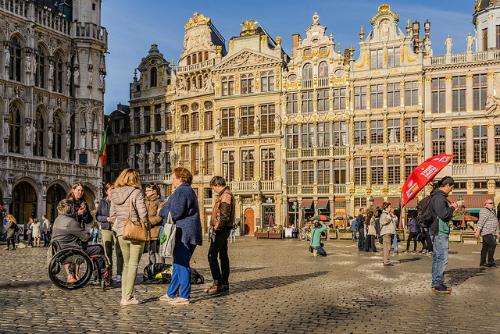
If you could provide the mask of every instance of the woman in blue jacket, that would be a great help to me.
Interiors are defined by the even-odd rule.
[[[175,305],[189,303],[191,288],[190,278],[191,272],[189,263],[196,246],[202,244],[202,233],[197,196],[191,186],[193,177],[190,171],[182,167],[177,167],[172,174],[172,185],[175,190],[169,197],[167,203],[160,211],[160,215],[165,222],[169,214],[176,225],[176,239],[173,254],[173,268],[171,281],[166,294],[159,299]]]

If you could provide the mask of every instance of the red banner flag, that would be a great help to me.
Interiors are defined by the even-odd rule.
[[[404,206],[418,194],[428,183],[432,181],[437,174],[446,166],[450,163],[454,156],[451,154],[440,154],[427,159],[420,165],[414,169],[408,177],[402,188],[401,195],[402,200],[401,205]]]

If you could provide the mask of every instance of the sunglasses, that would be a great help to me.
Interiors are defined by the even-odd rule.
[[[485,204],[489,205],[487,204],[493,205],[495,203],[491,202],[488,202]]]

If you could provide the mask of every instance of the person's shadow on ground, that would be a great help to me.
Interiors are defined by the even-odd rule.
[[[449,275],[449,285],[452,286],[458,286],[462,284],[471,278],[485,274],[484,273],[484,269],[480,268],[459,268],[455,269],[452,269],[445,271],[445,275]]]

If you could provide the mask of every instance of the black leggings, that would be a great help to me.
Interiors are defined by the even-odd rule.
[[[15,239],[14,237],[11,237],[7,238],[7,248],[10,248],[10,244],[12,244],[12,249],[15,249],[16,248],[15,243]]]
[[[413,240],[414,247],[413,251],[415,252],[417,248],[417,237],[418,233],[414,232],[410,232],[407,242],[406,249],[406,251],[408,251],[410,246],[410,242]]]

